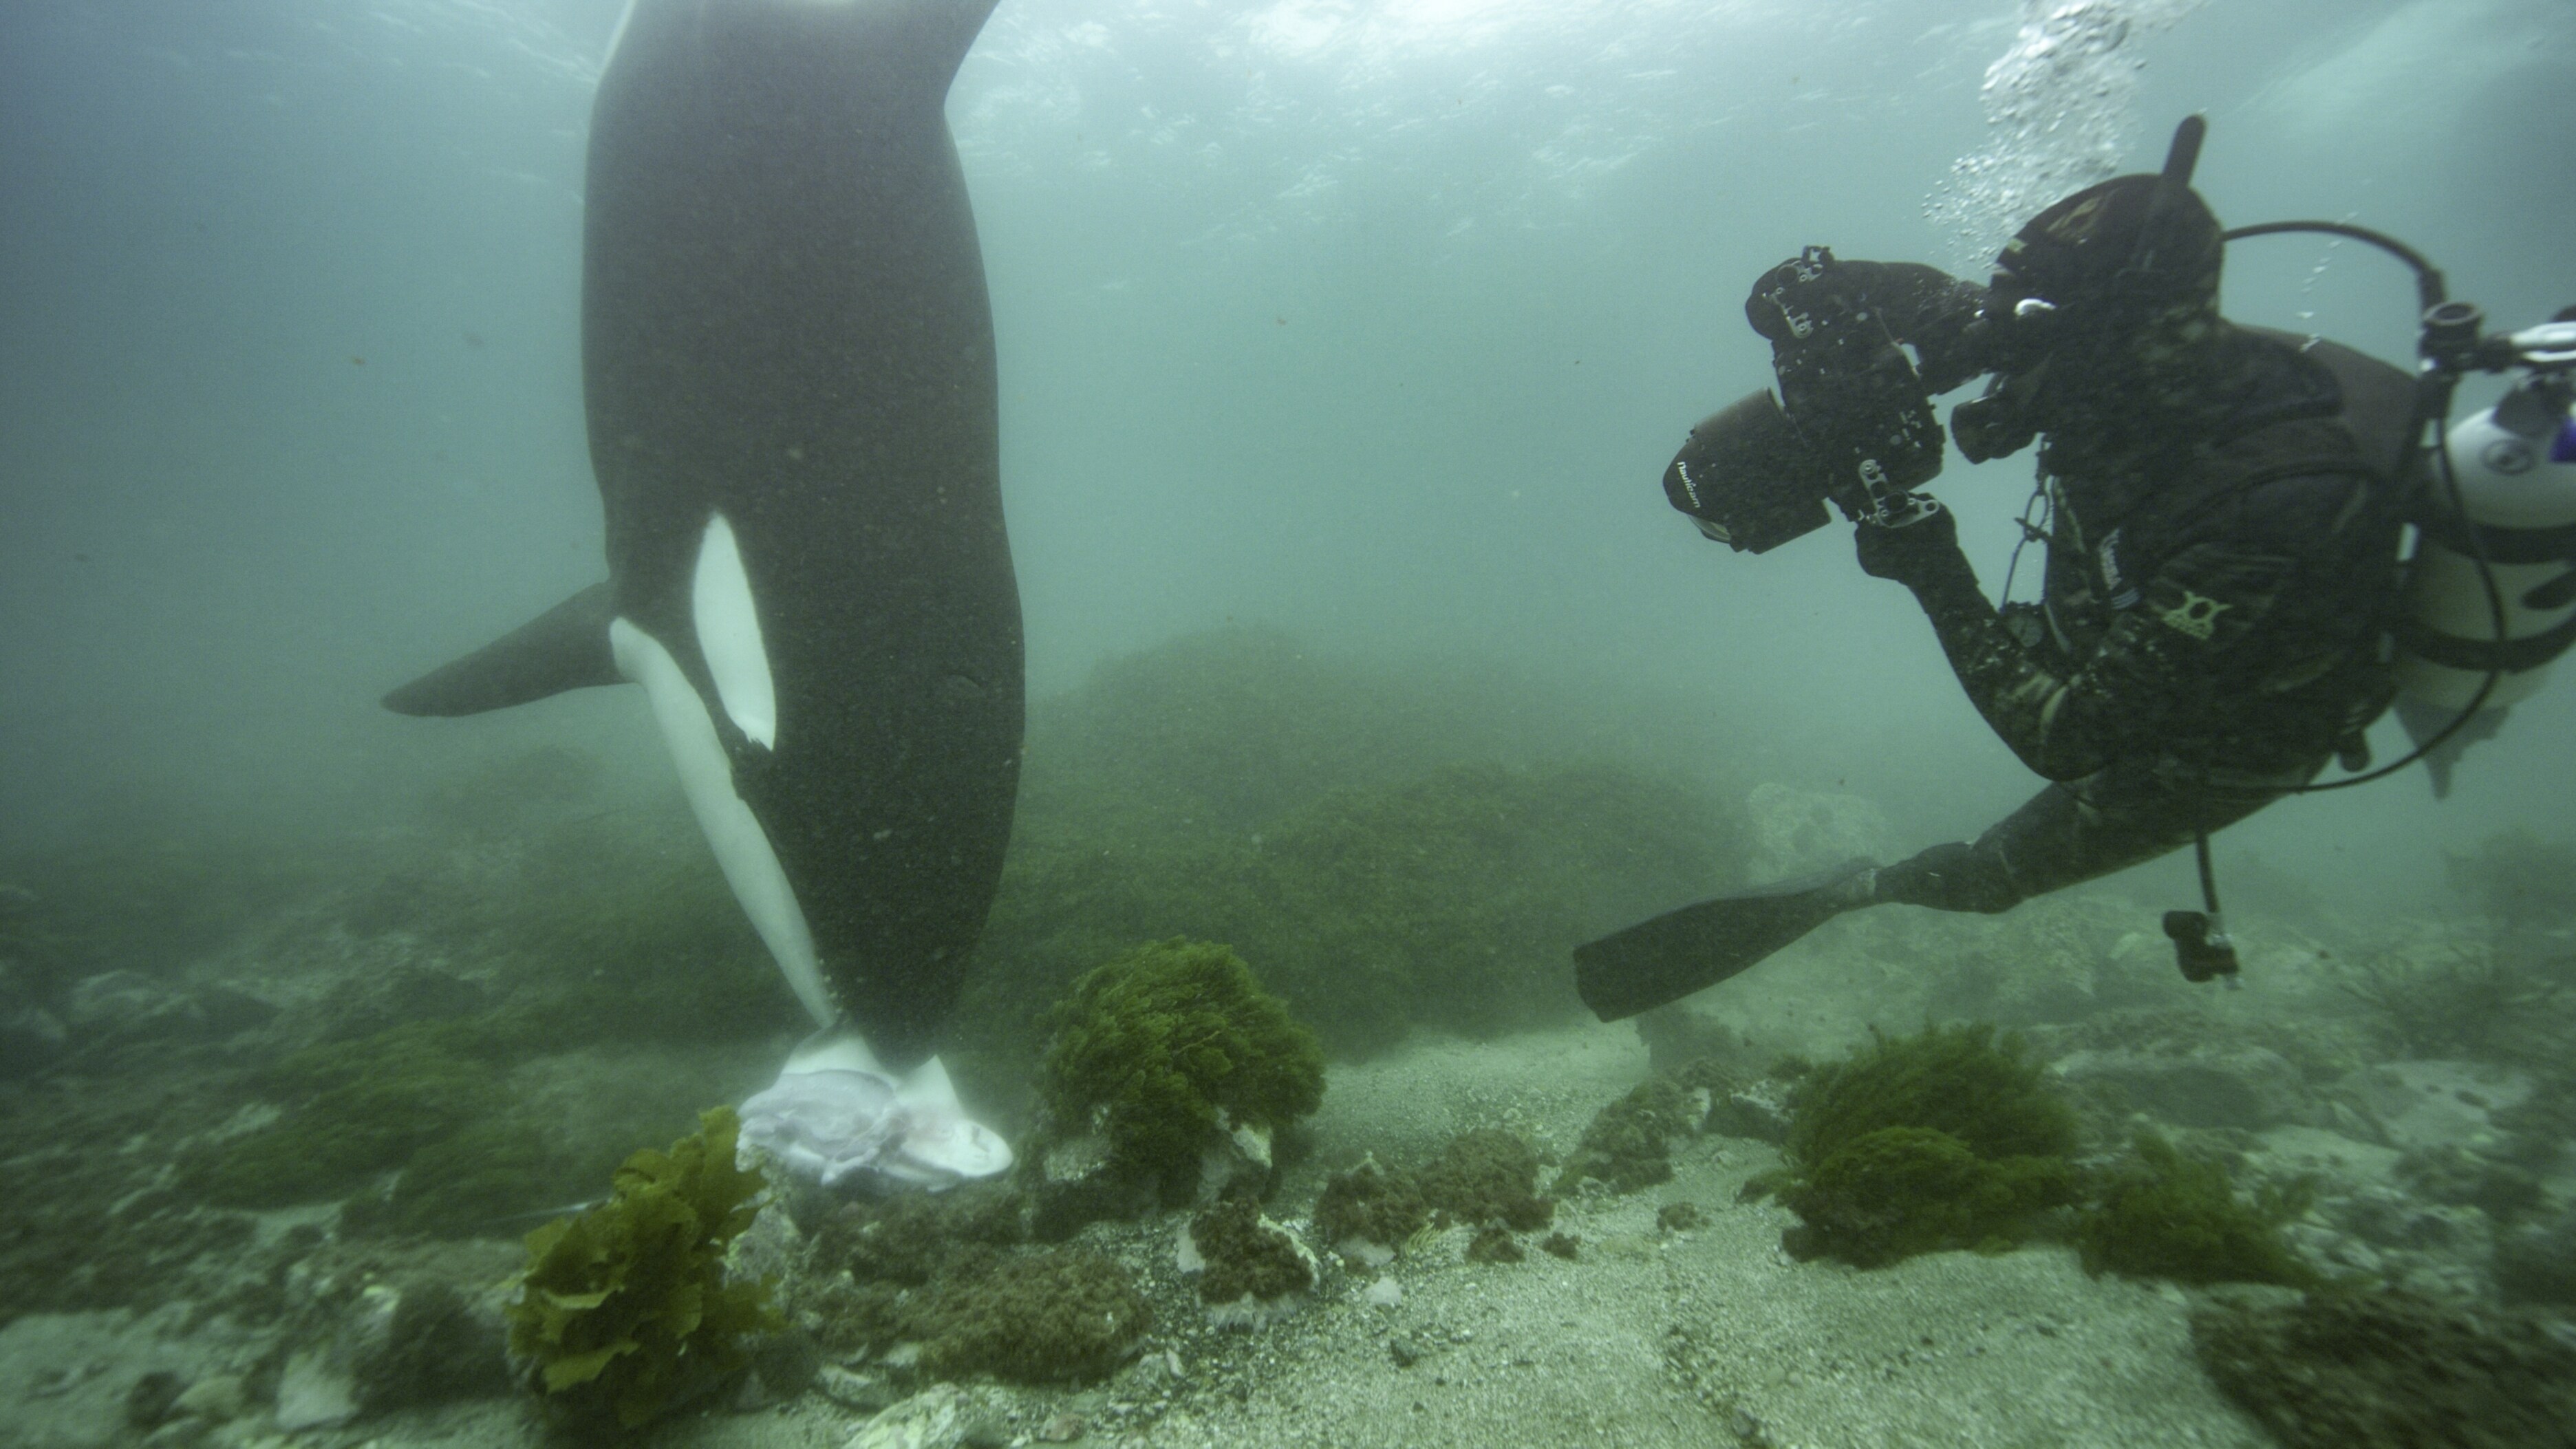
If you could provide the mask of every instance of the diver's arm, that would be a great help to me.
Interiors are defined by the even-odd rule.
[[[1940,509],[1919,522],[1892,529],[1863,521],[1855,535],[1864,572],[1905,583],[1916,596],[1967,696],[1997,734],[2029,768],[2049,779],[2073,779],[2092,772],[2111,756],[2080,725],[2087,710],[2070,719],[2065,710],[2070,699],[2080,699],[2071,679],[2045,667],[2006,630],[1956,541],[1954,518]]]
[[[2353,567],[2328,529],[2257,527],[2183,547],[2159,566],[2084,659],[2055,667],[2021,646],[2004,627],[1963,556],[1917,544],[1900,577],[1916,593],[1967,696],[1998,735],[2031,770],[2054,781],[2081,778],[2119,758],[2192,738],[2225,750],[2234,731],[2261,727],[2258,703],[2269,692],[2319,675],[2341,663],[2368,631],[2291,601],[2336,602],[2335,572]],[[2289,525],[2354,488],[2350,478],[2319,476],[2269,484],[2271,521]]]
[[[2072,780],[2093,773],[2154,735],[2179,696],[2193,691],[2191,665],[2140,611],[2124,611],[2092,656],[2073,670],[2052,670],[2010,635],[1970,575],[1915,590],[1963,690],[1994,731],[2029,769],[2049,780]]]

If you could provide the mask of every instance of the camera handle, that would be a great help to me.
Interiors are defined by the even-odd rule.
[[[1872,506],[1862,518],[1876,526],[1893,529],[1911,526],[1941,511],[1942,505],[1927,492],[1908,491],[1895,485],[1875,457],[1863,459],[1856,471]]]

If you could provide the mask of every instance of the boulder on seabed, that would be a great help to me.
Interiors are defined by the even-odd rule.
[[[1790,1119],[1790,1083],[1767,1077],[1732,1086],[1721,1093],[1713,1092],[1706,1118],[1705,1130],[1720,1135],[1753,1139],[1776,1145],[1786,1142]]]
[[[254,996],[223,986],[191,987],[125,968],[89,976],[73,984],[66,999],[65,1024],[70,1034],[79,1039],[123,1043],[154,1041],[182,1037],[216,1038],[261,1026],[276,1014],[276,1008]]]
[[[1063,1242],[1090,1222],[1134,1219],[1152,1211],[1157,1201],[1155,1185],[1115,1160],[1105,1132],[1093,1131],[1046,1141],[1025,1158],[1024,1178],[1032,1205],[1031,1234],[1042,1242]]]
[[[1274,1174],[1273,1135],[1268,1127],[1235,1123],[1221,1107],[1216,1115],[1223,1134],[1203,1148],[1195,1205],[1203,1207],[1241,1191],[1258,1197],[1266,1191]]]
[[[2521,1224],[2497,1236],[2492,1260],[2496,1285],[2506,1302],[2567,1308],[2576,1307],[2576,1207],[2568,1207],[2549,1217]]]
[[[349,1304],[326,1339],[291,1355],[280,1378],[275,1418],[280,1431],[337,1426],[363,1414],[507,1392],[513,1386],[505,1355],[506,1327],[495,1303],[473,1300],[445,1283],[429,1282],[403,1287],[380,1283],[366,1288]]]
[[[1853,795],[1803,791],[1774,781],[1756,787],[1749,795],[1746,808],[1752,839],[1748,878],[1760,882],[1791,878],[1830,869],[1857,858],[1884,860],[1895,854],[1896,834],[1884,810],[1870,800]]]
[[[2121,1049],[2079,1051],[2056,1063],[2054,1071],[2071,1086],[2098,1083],[2116,1086],[2134,1105],[2182,1128],[2259,1130],[2292,1122],[2304,1122],[2314,1115],[2314,1105],[2296,1067],[2278,1052],[2258,1047],[2212,1045],[2173,1052],[2149,1052]]]
[[[846,1440],[843,1449],[958,1449],[962,1446],[1008,1442],[1008,1399],[993,1389],[970,1388],[943,1381],[879,1412]]]
[[[2481,1062],[2430,1059],[2384,1063],[2356,1070],[2335,1083],[2334,1095],[2355,1110],[2382,1143],[2402,1151],[2453,1145],[2475,1147],[2494,1140],[2493,1113],[2524,1103],[2534,1092],[2533,1076],[2520,1069]]]

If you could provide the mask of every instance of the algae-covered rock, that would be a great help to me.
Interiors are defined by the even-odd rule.
[[[1331,1174],[1313,1212],[1313,1223],[1321,1241],[1346,1254],[1380,1265],[1429,1221],[1430,1208],[1412,1174],[1382,1167],[1372,1155],[1347,1172]]]
[[[382,1226],[393,1232],[441,1237],[499,1235],[495,1226],[513,1221],[523,1227],[530,1216],[582,1198],[597,1174],[586,1170],[599,1164],[576,1162],[551,1136],[522,1121],[507,1118],[471,1125],[412,1154],[384,1205]],[[357,1228],[368,1214],[357,1210],[369,1200],[361,1198],[344,1211],[344,1230]]]
[[[475,1022],[411,1023],[362,1039],[299,1051],[253,1074],[253,1086],[282,1107],[275,1122],[258,1130],[210,1144],[182,1163],[182,1181],[206,1200],[224,1206],[273,1207],[343,1196],[375,1174],[399,1167],[423,1147],[504,1115],[509,1106],[497,1069],[515,1043]]]
[[[1197,1275],[1199,1296],[1210,1308],[1212,1320],[1226,1326],[1256,1326],[1291,1308],[1315,1283],[1319,1269],[1314,1253],[1291,1233],[1262,1214],[1257,1202],[1245,1196],[1221,1200],[1190,1218],[1181,1243],[1180,1267]]]
[[[2145,1133],[2135,1141],[2133,1159],[2106,1175],[2095,1201],[2080,1217],[2075,1236],[2087,1270],[2194,1283],[2253,1282],[2306,1287],[2318,1276],[2282,1242],[2280,1227],[2306,1209],[2308,1194],[2266,1184],[2248,1201],[2236,1195],[2224,1166],[2184,1155],[2161,1137]]]
[[[340,1042],[373,1036],[413,1022],[453,1020],[483,1014],[494,1005],[486,989],[449,971],[398,958],[381,967],[343,978],[302,1012],[295,1024],[316,1043]]]
[[[855,1278],[916,1286],[930,1282],[956,1257],[975,1248],[1009,1247],[1026,1241],[1022,1196],[1006,1182],[964,1183],[938,1193],[901,1193],[838,1204],[829,1211],[816,1233],[815,1256],[826,1269],[847,1269]]]
[[[2212,1380],[2291,1449],[2358,1449],[2363,1446],[2439,1446],[2445,1449],[2561,1449],[2576,1444],[2576,1349],[2537,1320],[2440,1306],[2403,1293],[2321,1290],[2279,1305],[2214,1302],[2192,1316],[2193,1347]]]
[[[1160,1184],[1166,1201],[1186,1201],[1197,1192],[1203,1158],[1237,1127],[1276,1130],[1312,1113],[1320,1104],[1325,1080],[1318,1041],[1227,947],[1175,938],[1136,949],[1084,976],[1055,1011],[1055,1033],[1041,1065],[1043,1099],[1053,1119],[1076,1130],[1096,1126],[1107,1135],[1114,1159]]]
[[[1552,1187],[1561,1196],[1587,1179],[1600,1181],[1617,1193],[1630,1193],[1673,1178],[1669,1149],[1673,1138],[1688,1134],[1706,1114],[1706,1092],[1696,1098],[1672,1077],[1657,1075],[1595,1114]]]
[[[1582,1010],[1562,961],[1580,942],[1741,875],[1739,811],[1707,782],[1595,759],[1604,733],[1583,737],[1583,764],[1563,763],[1583,716],[1627,711],[1630,736],[1638,703],[1591,692],[1572,700],[1498,683],[1492,670],[1371,669],[1262,630],[1227,629],[1106,663],[1073,695],[1034,702],[1014,842],[961,1015],[961,1029],[1002,1052],[1034,1046],[1034,1015],[1079,973],[1133,942],[1178,932],[1231,943],[1337,1056],[1385,1050],[1418,1026],[1483,1037],[1573,1020]]]
[[[1531,1231],[1547,1226],[1553,1217],[1554,1202],[1534,1192],[1539,1165],[1535,1152],[1518,1137],[1499,1129],[1483,1128],[1459,1134],[1421,1174],[1418,1182],[1424,1200],[1451,1220],[1479,1226],[1498,1223],[1516,1231]]]
[[[1112,1260],[1084,1249],[1054,1248],[1001,1257],[982,1270],[956,1274],[934,1287],[923,1304],[908,1310],[905,1327],[923,1341],[920,1364],[943,1377],[986,1371],[1007,1379],[1036,1382],[1099,1378],[1118,1368],[1152,1322],[1152,1313],[1127,1272]]]
[[[615,1172],[613,1197],[596,1208],[545,1225],[528,1235],[529,1264],[507,1312],[511,1351],[527,1362],[539,1391],[572,1417],[640,1426],[748,1364],[747,1340],[779,1328],[766,1283],[729,1281],[725,1252],[756,1216],[763,1175],[736,1164],[738,1122],[729,1107],[703,1113],[700,1133],[676,1141],[667,1152],[639,1151]]]

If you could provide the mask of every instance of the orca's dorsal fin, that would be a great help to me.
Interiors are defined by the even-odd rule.
[[[610,647],[608,628],[616,610],[612,587],[604,581],[578,593],[518,629],[385,695],[381,703],[394,712],[415,716],[464,716],[526,703],[572,689],[623,682]]]

